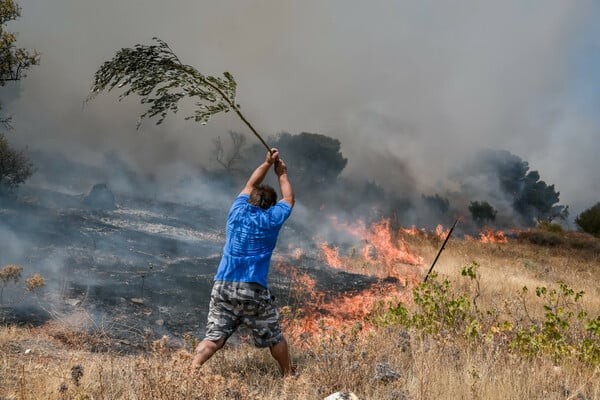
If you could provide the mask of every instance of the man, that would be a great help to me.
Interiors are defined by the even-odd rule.
[[[272,356],[277,361],[283,376],[293,373],[288,347],[279,323],[279,313],[274,303],[274,298],[267,286],[267,277],[269,270],[271,256],[281,227],[290,215],[295,201],[293,190],[288,178],[286,165],[279,157],[278,149],[272,149],[267,155],[265,160],[251,175],[243,189],[231,206],[227,223],[226,240],[221,261],[216,274],[211,296],[205,338],[196,348],[192,366],[193,372],[202,365],[218,350],[223,347],[226,341],[241,324],[251,328],[254,344],[258,347],[269,347]],[[278,178],[279,186],[283,199],[277,203],[277,195],[272,187],[261,184],[272,165]]]

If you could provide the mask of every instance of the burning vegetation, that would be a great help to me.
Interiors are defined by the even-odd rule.
[[[173,271],[147,271],[143,304],[118,305],[122,312],[128,312],[127,319],[109,321],[113,328],[120,323],[129,323],[130,336],[119,340],[121,351],[110,336],[90,333],[84,323],[78,331],[66,329],[66,317],[30,329],[36,340],[11,328],[0,328],[0,349],[10,370],[0,368],[0,383],[11,393],[71,397],[151,396],[155,398],[191,397],[267,399],[284,398],[324,398],[327,394],[349,390],[364,398],[447,398],[446,393],[489,398],[500,391],[504,398],[542,398],[567,391],[574,396],[593,398],[600,389],[594,377],[594,367],[600,360],[597,315],[600,305],[595,299],[583,303],[584,291],[570,289],[575,285],[594,291],[590,285],[574,279],[577,275],[595,274],[598,270],[597,246],[573,251],[566,246],[546,248],[542,258],[536,245],[522,243],[520,239],[494,243],[454,237],[440,259],[439,271],[426,283],[422,283],[423,271],[449,229],[441,227],[436,231],[408,228],[393,228],[388,220],[370,224],[331,224],[353,235],[355,246],[317,242],[313,248],[290,245],[274,259],[274,286],[300,376],[281,385],[273,362],[266,355],[251,348],[243,335],[203,368],[201,376],[191,379],[187,371],[195,343],[194,334],[175,334],[175,311],[163,310],[161,316],[173,331],[166,335],[158,333],[153,301],[166,307],[160,297],[153,297],[152,275],[168,281],[176,277]],[[122,357],[123,347],[139,334],[143,339],[142,355]],[[148,313],[145,330],[138,333],[133,323],[137,312]],[[564,258],[569,256],[576,274],[565,274],[562,268]],[[79,324],[91,316],[79,307]],[[466,387],[459,377],[477,375]],[[486,260],[482,265],[465,261],[470,259]],[[569,282],[560,284],[550,283],[561,277]],[[7,280],[16,274],[6,269]],[[512,282],[517,273],[523,277]],[[505,383],[498,387],[498,377]],[[371,249],[363,256],[364,247]]]
[[[276,270],[289,278],[291,291],[283,314],[287,329],[298,342],[305,342],[314,337],[319,337],[318,333],[325,329],[341,330],[350,329],[370,330],[372,326],[368,318],[379,305],[397,302],[411,302],[411,292],[423,281],[425,259],[410,247],[409,241],[415,243],[417,248],[422,249],[424,241],[428,246],[448,239],[452,229],[438,225],[433,232],[413,227],[393,229],[388,218],[367,226],[361,219],[353,224],[340,223],[334,216],[328,220],[334,229],[354,237],[356,245],[347,248],[344,255],[340,247],[323,242],[318,243],[319,255],[311,260],[300,248],[293,248],[290,260],[279,260],[275,265]],[[346,283],[330,282],[324,273],[317,276],[324,281],[320,286],[307,270],[314,270],[320,262],[326,268],[343,271],[346,275],[333,275],[333,279],[344,279]],[[503,233],[483,230],[478,240],[466,235],[464,240],[485,243],[508,243]],[[306,267],[307,262],[314,264]]]

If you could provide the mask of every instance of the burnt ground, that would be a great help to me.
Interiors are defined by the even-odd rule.
[[[3,288],[0,322],[12,324],[38,325],[53,319],[70,321],[69,315],[77,314],[86,331],[101,333],[118,345],[114,350],[129,352],[145,348],[149,339],[164,335],[181,340],[185,335],[202,338],[213,277],[216,270],[225,238],[224,226],[229,203],[216,210],[196,205],[172,203],[117,195],[117,208],[113,210],[99,210],[86,207],[81,196],[30,188],[17,199],[0,201],[0,268],[10,263],[23,266],[22,278],[17,283],[7,282]],[[375,282],[373,278],[328,268],[319,258],[316,248],[306,249],[303,257],[296,259],[286,254],[290,242],[311,243],[311,238],[291,218],[282,230],[276,254],[295,269],[316,279],[316,289],[325,292],[354,292],[365,289]],[[272,267],[270,278],[270,286],[282,307],[290,302],[291,278]],[[31,294],[23,290],[23,281],[34,273],[39,273],[46,281],[46,287]]]

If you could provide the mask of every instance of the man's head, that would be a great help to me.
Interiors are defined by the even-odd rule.
[[[277,194],[274,189],[270,186],[261,184],[253,188],[249,198],[248,203],[256,206],[260,207],[265,210],[276,204],[277,200]]]

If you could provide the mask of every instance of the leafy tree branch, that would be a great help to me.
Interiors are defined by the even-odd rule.
[[[142,119],[160,116],[156,124],[161,124],[169,112],[176,113],[179,109],[179,103],[182,99],[196,98],[196,108],[192,114],[185,117],[185,119],[192,119],[204,125],[216,114],[233,110],[268,150],[270,148],[255,129],[240,111],[240,107],[236,102],[236,94],[237,84],[233,76],[228,72],[224,72],[222,78],[202,74],[193,67],[182,63],[165,41],[155,37],[153,45],[136,45],[132,48],[123,48],[110,60],[105,62],[95,74],[88,101],[104,90],[110,91],[116,88],[128,87],[119,97],[120,100],[132,94],[141,95],[141,104],[149,104],[149,109],[140,115],[137,126],[139,129]]]

